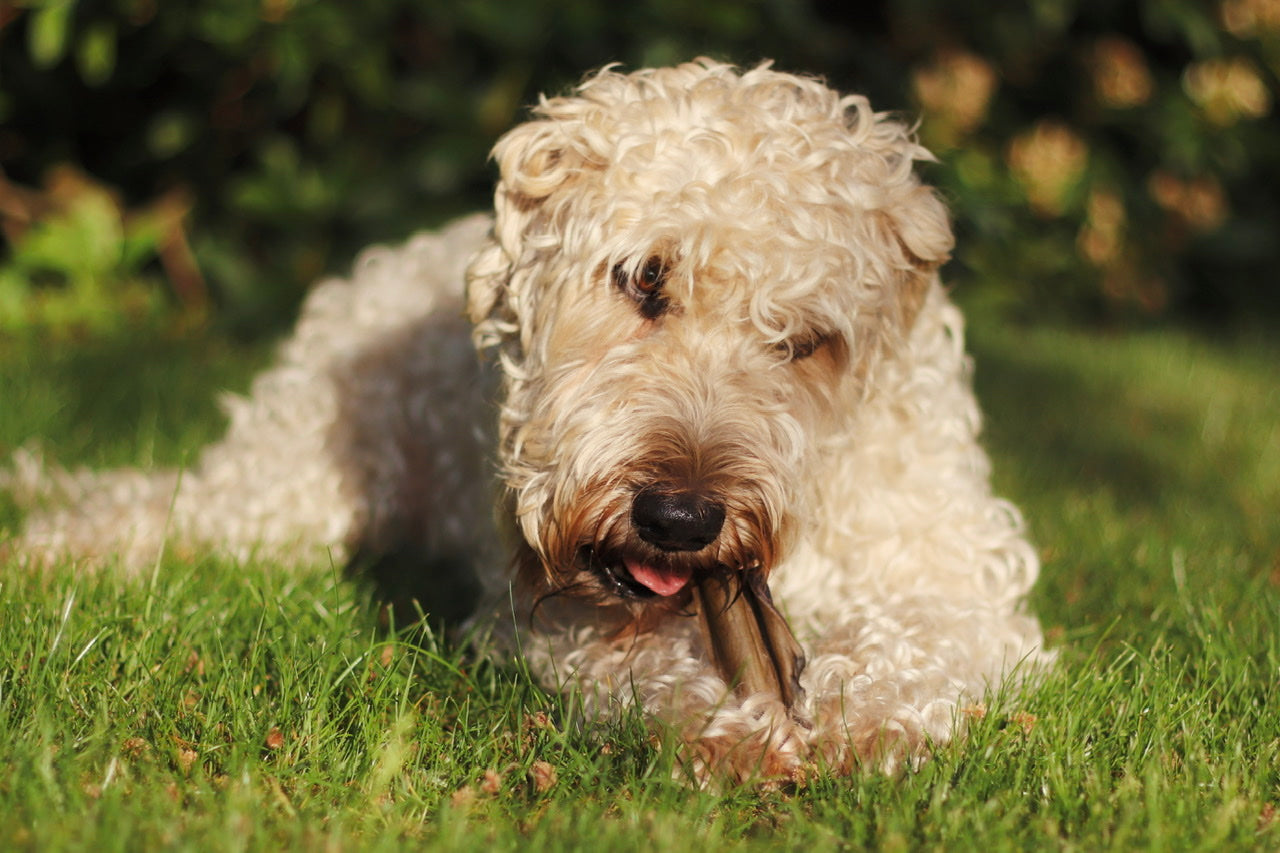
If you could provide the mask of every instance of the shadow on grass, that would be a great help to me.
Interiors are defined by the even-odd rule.
[[[971,346],[978,364],[974,382],[985,414],[984,434],[988,443],[1005,460],[1000,464],[1032,473],[1020,476],[1044,490],[1068,490],[1104,487],[1114,489],[1128,502],[1155,503],[1173,474],[1160,454],[1138,438],[1150,413],[1135,410],[1123,387],[1102,387],[1086,382],[1072,366],[1043,359],[1027,361],[1024,354],[976,343]],[[1189,422],[1178,426],[1179,431],[1190,430]]]
[[[192,450],[220,435],[225,423],[216,403],[221,389],[244,389],[252,373],[267,362],[271,347],[234,345],[211,334],[169,338],[147,331],[137,335],[76,341],[18,340],[0,344],[0,385],[5,388],[5,405],[0,410],[0,450],[6,451],[37,437],[51,457],[67,463],[100,466],[126,464],[177,464]]]
[[[1211,441],[1206,438],[1216,408],[1229,419],[1234,400],[1212,400],[1211,380],[1201,377],[1194,386],[1188,377],[1198,353],[1181,351],[1168,340],[1135,341],[1069,333],[1041,336],[1002,332],[974,335],[970,345],[977,361],[975,385],[985,411],[985,436],[1002,469],[1016,468],[1016,487],[1037,492],[1080,493],[1109,490],[1121,510],[1165,514],[1190,501],[1215,515],[1248,516],[1255,510],[1238,486],[1254,475],[1263,434],[1248,434],[1248,418],[1240,418],[1239,429]],[[1128,372],[1124,363],[1137,347],[1149,346],[1152,351],[1166,346],[1164,373],[1154,373],[1149,362]],[[1222,389],[1227,397],[1248,397],[1250,378],[1241,374],[1238,388]],[[1211,357],[1211,347],[1205,343],[1199,357]]]
[[[1034,607],[1048,623],[1099,629],[1118,620],[1124,625],[1117,638],[1130,638],[1165,622],[1153,616],[1212,600],[1230,612],[1244,614],[1257,607],[1256,590],[1280,574],[1280,525],[1273,510],[1278,487],[1269,472],[1278,463],[1273,441],[1280,400],[1260,363],[1267,346],[1220,346],[1204,338],[1175,331],[1115,336],[1080,331],[988,326],[976,329],[969,343],[977,363],[975,385],[985,413],[985,442],[993,455],[997,489],[1023,508],[1046,565],[1033,596]]]

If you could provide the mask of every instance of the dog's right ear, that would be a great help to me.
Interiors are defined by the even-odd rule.
[[[500,169],[499,193],[522,209],[537,205],[561,188],[581,171],[590,156],[581,137],[581,118],[577,113],[578,99],[558,98],[543,101],[535,111],[544,117],[519,125],[502,136],[495,145],[492,154]]]
[[[505,339],[509,338],[516,328],[516,315],[510,308],[507,296],[513,265],[495,236],[491,235],[483,246],[470,260],[466,273],[466,290],[467,314],[473,325],[472,339],[476,347],[481,350],[498,345]]]
[[[516,126],[497,142],[491,154],[499,166],[500,176],[494,196],[495,217],[492,241],[473,258],[468,271],[468,313],[476,328],[477,345],[490,346],[507,338],[519,325],[523,298],[518,294],[521,268],[529,263],[530,236],[554,233],[556,221],[563,215],[554,200],[590,166],[591,158],[576,131],[582,124],[575,112],[576,99],[559,98],[543,102],[535,112],[547,117]]]

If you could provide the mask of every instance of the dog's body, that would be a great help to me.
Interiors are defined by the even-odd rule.
[[[256,381],[248,399],[232,399],[230,432],[186,474],[57,474],[21,458],[9,486],[25,494],[60,492],[54,507],[32,515],[16,547],[31,554],[121,555],[126,565],[149,565],[162,545],[289,561],[382,553],[413,544],[425,573],[463,568],[477,580],[481,614],[521,620],[519,647],[549,687],[574,686],[598,716],[636,702],[674,728],[700,772],[778,773],[813,758],[843,769],[870,757],[891,766],[951,737],[961,701],[976,701],[1021,662],[1042,657],[1040,627],[1019,608],[1039,569],[1015,509],[991,495],[959,316],[937,280],[953,240],[942,205],[912,174],[912,161],[927,157],[900,124],[807,78],[703,63],[624,75],[605,69],[571,97],[552,99],[500,142],[495,221],[475,216],[395,250],[371,250],[348,281],[325,283],[314,292],[278,364]],[[691,615],[711,576],[751,578],[761,592],[753,607],[785,614],[808,660],[793,699],[766,690],[734,695],[710,652],[706,624]],[[497,356],[477,361],[468,337]]]

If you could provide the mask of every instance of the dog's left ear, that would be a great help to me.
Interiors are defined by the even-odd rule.
[[[867,252],[883,293],[881,308],[889,322],[884,327],[907,335],[926,299],[939,267],[948,260],[955,244],[947,208],[932,188],[922,183],[914,168],[921,162],[936,162],[936,158],[915,139],[914,128],[892,113],[876,113],[863,95],[843,98],[849,157],[846,190],[849,209],[865,211],[849,236],[860,254]]]
[[[947,208],[932,189],[913,180],[896,190],[890,203],[877,212],[873,226],[878,232],[874,239],[888,251],[895,286],[889,310],[896,313],[899,326],[904,334],[909,331],[924,302],[939,267],[949,259],[954,240]]]

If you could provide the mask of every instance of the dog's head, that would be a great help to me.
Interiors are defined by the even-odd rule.
[[[499,453],[523,542],[525,577],[545,591],[581,592],[611,602],[680,605],[699,573],[758,569],[766,575],[803,530],[825,449],[845,435],[875,361],[899,346],[953,242],[944,205],[913,175],[913,161],[929,157],[905,127],[856,96],[843,97],[816,80],[779,73],[764,65],[748,71],[703,61],[624,75],[606,67],[569,96],[540,101],[534,119],[510,131],[494,148],[500,170],[493,241],[472,261],[468,300],[479,346],[496,348],[507,377]]]

